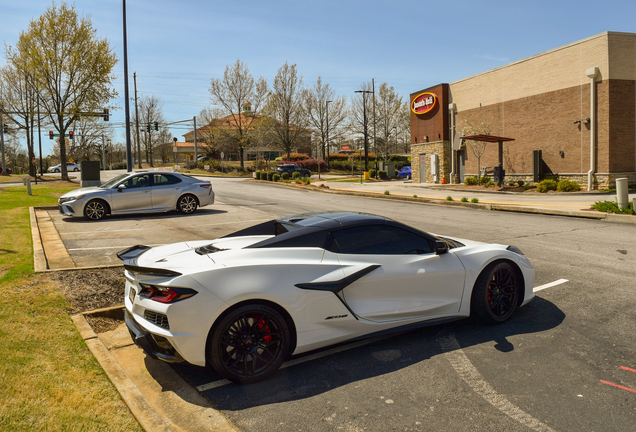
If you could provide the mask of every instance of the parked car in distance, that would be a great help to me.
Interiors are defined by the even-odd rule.
[[[215,195],[210,181],[199,180],[181,173],[161,171],[138,171],[119,175],[98,187],[81,188],[67,193],[61,196],[58,201],[59,212],[65,216],[78,217],[83,217],[90,220],[99,220],[110,214],[149,213],[177,210],[184,214],[193,213],[197,208],[213,204]]]
[[[213,158],[205,156],[199,156],[197,159],[198,162],[207,162],[213,160]]]
[[[311,177],[311,171],[293,164],[280,164],[275,167],[274,171],[278,172],[280,174],[286,172],[290,174],[291,178],[294,172],[299,172],[301,177]]]
[[[412,177],[411,166],[405,166],[401,168],[397,173],[398,178],[405,178],[412,179]]]
[[[223,378],[245,384],[256,382],[274,374],[287,357],[384,331],[429,323],[454,320],[474,316],[489,324],[504,323],[533,298],[534,269],[527,257],[515,246],[458,239],[425,232],[381,216],[344,212],[315,212],[284,217],[240,230],[219,239],[197,240],[153,247],[137,245],[116,253],[125,264],[125,321],[135,342],[151,356],[169,362],[187,362],[199,366],[211,365]],[[522,326],[527,315],[515,324]]]
[[[77,172],[81,170],[81,169],[80,165],[70,162],[66,162],[67,172],[74,171],[72,172]],[[53,166],[48,169],[47,172],[52,173],[60,173],[61,171],[61,164],[60,164]]]

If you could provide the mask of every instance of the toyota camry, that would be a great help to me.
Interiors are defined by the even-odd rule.
[[[210,365],[223,377],[243,384],[259,381],[275,373],[286,357],[383,331],[419,324],[429,324],[474,316],[488,323],[502,323],[533,298],[534,268],[519,249],[511,245],[489,244],[427,233],[384,217],[351,212],[319,212],[284,217],[238,231],[219,239],[191,241],[157,247],[135,246],[118,252],[125,266],[125,320],[134,341],[152,357],[169,362],[185,361],[198,366]]]
[[[161,171],[139,171],[119,175],[98,187],[91,187],[76,189],[61,196],[58,201],[59,212],[66,216],[83,217],[89,220],[101,220],[107,215],[137,213],[164,212],[174,210],[187,214],[193,213],[197,207],[203,207],[214,203],[214,194],[210,181],[202,181],[181,173]]]

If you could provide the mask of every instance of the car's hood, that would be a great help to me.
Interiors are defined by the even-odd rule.
[[[74,190],[63,194],[61,198],[67,198],[76,197],[80,195],[84,195],[101,191],[102,191],[106,190],[96,186],[92,186],[94,187],[87,187]]]

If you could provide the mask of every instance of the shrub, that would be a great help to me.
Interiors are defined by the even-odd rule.
[[[311,182],[311,181],[310,177],[303,177],[302,179],[302,183],[310,184]]]
[[[551,190],[557,190],[557,185],[558,187],[557,181],[556,181],[552,179],[545,179],[547,180],[542,180],[537,186],[537,191],[541,193],[545,193]]]
[[[327,169],[326,162],[322,160],[312,159],[303,159],[305,160],[291,161],[281,161],[280,164],[293,164],[298,166],[302,168],[308,169],[313,172],[318,172],[318,164],[320,164],[320,171],[326,171]]]
[[[273,179],[273,177],[275,173],[274,171],[269,171],[267,172],[266,173],[266,178],[268,181],[272,181]]]
[[[299,172],[295,172],[292,174],[292,178],[295,180],[299,180],[300,178],[300,174]]]
[[[413,195],[413,198],[417,198],[417,195]]]
[[[517,184],[519,187],[523,187],[525,183],[523,180],[519,180],[518,179]]]
[[[113,164],[112,165],[112,170],[126,169],[127,167],[127,166],[126,162],[118,162]]]
[[[390,191],[387,190],[385,191],[384,192],[385,195],[390,195]]]
[[[396,155],[389,155],[388,160],[390,162],[400,163],[407,164],[410,162],[410,158],[408,156]]]
[[[484,176],[479,178],[479,184],[482,185],[489,185],[487,184],[491,181],[489,177],[488,176]]]
[[[290,153],[290,155],[288,159],[286,154],[282,154],[281,160],[285,160],[287,162],[281,162],[284,163],[288,163],[310,159],[308,155],[307,154],[299,153]]]
[[[255,178],[256,180],[260,180],[261,175],[261,171],[256,171],[255,174]]]
[[[378,173],[378,177],[379,175],[380,179],[388,179],[387,172],[383,170],[379,170]]]
[[[524,186],[524,190],[528,190],[532,187],[528,184],[525,184]]]
[[[491,187],[495,185],[495,183],[491,180],[490,179],[486,185],[487,187]]]
[[[272,176],[272,180],[275,182],[278,182],[280,180],[281,176],[277,173],[276,173]]]
[[[453,201],[452,195],[451,197],[450,195],[446,197],[446,200],[449,201]]]
[[[281,178],[286,181],[287,179],[288,181],[290,176],[288,172],[284,172],[281,174]]]
[[[474,198],[472,199],[471,200],[472,203],[477,203],[479,202],[478,198]]]
[[[633,202],[629,202],[627,209],[619,209],[617,202],[613,201],[603,201],[601,202],[595,202],[590,208],[603,212],[609,213],[628,214],[632,214],[634,211],[633,206]]]
[[[471,177],[466,177],[464,180],[464,184],[467,185],[477,185],[478,183],[478,178],[477,176],[473,176]]]
[[[562,192],[570,192],[578,191],[582,190],[578,182],[565,179],[560,179],[557,185],[557,191]]]
[[[374,169],[369,169],[369,174],[371,178],[375,178],[376,177],[377,171]]]
[[[468,201],[467,197],[462,197],[461,200],[461,202],[468,202]]]
[[[507,185],[511,187],[514,187],[516,184],[516,182],[512,180],[508,181]]]

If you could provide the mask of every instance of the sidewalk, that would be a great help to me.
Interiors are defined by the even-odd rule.
[[[480,204],[489,204],[509,207],[515,207],[535,213],[544,213],[563,212],[573,216],[586,217],[585,214],[590,214],[587,217],[603,218],[598,212],[590,210],[591,205],[598,201],[616,201],[616,195],[609,193],[590,192],[568,193],[523,193],[468,190],[457,189],[457,185],[437,185],[413,183],[409,180],[385,182],[369,182],[365,183],[333,181],[329,179],[314,179],[311,183],[317,186],[323,185],[334,191],[380,194],[384,195],[387,190],[391,196],[408,197],[415,195],[419,198],[445,200],[448,196],[452,197],[453,202],[459,202],[464,196],[469,201],[474,198],[478,199]],[[626,215],[612,215],[611,219],[618,220],[613,216],[619,216],[620,219],[630,218]],[[636,197],[636,193],[631,193],[629,197],[630,201]],[[636,224],[636,216],[633,220]]]

